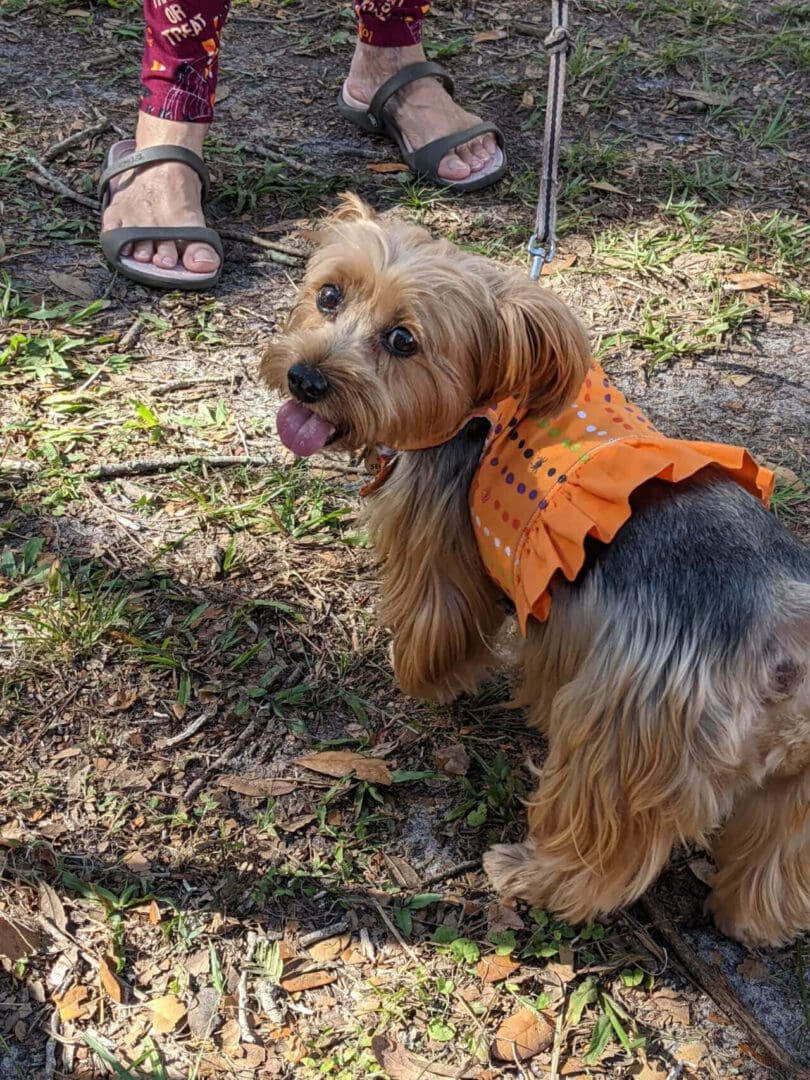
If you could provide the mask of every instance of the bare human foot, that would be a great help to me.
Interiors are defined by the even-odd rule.
[[[165,162],[146,166],[122,175],[114,181],[115,192],[103,216],[103,230],[123,227],[205,226],[201,203],[201,181],[192,168],[180,162]],[[174,241],[145,241],[133,244],[121,252],[143,263],[152,263],[161,269],[173,269],[181,261],[186,270],[203,274],[213,273],[219,265],[219,256],[210,245],[198,242],[185,244],[181,253]],[[136,132],[136,145],[139,150],[156,145],[179,145],[187,147],[201,156],[208,124],[181,123],[154,117],[140,112]]]
[[[413,148],[418,149],[436,139],[466,129],[481,119],[463,110],[450,96],[436,79],[427,76],[406,86],[393,97],[386,107],[391,110],[402,133]],[[403,67],[426,59],[422,45],[393,48],[372,47],[358,41],[344,91],[357,101],[369,104],[379,86]],[[437,173],[445,180],[462,181],[483,170],[490,171],[499,151],[494,134],[486,134],[468,143],[462,144],[441,160]]]

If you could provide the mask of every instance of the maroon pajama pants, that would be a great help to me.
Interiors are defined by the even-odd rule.
[[[173,121],[210,123],[213,115],[221,34],[228,14],[230,0],[143,0],[146,26],[142,73],[142,112]],[[417,44],[421,41],[422,22],[430,7],[429,0],[354,0],[359,40],[371,46],[400,47]]]

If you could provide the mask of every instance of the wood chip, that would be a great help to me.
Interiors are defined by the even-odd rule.
[[[337,977],[334,972],[326,971],[315,971],[281,980],[281,987],[289,993],[294,993],[319,988],[335,982]]]

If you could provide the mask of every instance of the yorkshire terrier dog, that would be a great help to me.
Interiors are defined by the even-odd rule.
[[[497,658],[494,639],[510,608],[523,634],[521,702],[548,739],[548,755],[529,805],[526,843],[493,847],[485,856],[485,868],[495,888],[576,921],[601,917],[639,897],[659,874],[674,846],[687,840],[711,847],[717,867],[708,904],[721,931],[749,943],[780,945],[810,926],[810,554],[764,509],[774,478],[739,448],[666,438],[616,389],[593,362],[585,332],[574,314],[551,292],[517,272],[433,238],[419,226],[384,222],[358,199],[347,195],[322,232],[287,327],[261,358],[262,377],[288,398],[277,419],[284,445],[303,456],[324,448],[389,447],[393,455],[371,487],[368,526],[381,561],[382,617],[392,633],[394,670],[405,693],[443,701],[474,690]]]

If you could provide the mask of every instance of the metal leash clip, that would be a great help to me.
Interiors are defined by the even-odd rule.
[[[556,252],[556,241],[552,239],[546,248],[545,242],[541,243],[536,233],[532,235],[528,244],[527,249],[532,258],[530,270],[530,280],[538,280],[541,275],[542,267],[543,263],[548,263],[553,260]]]

